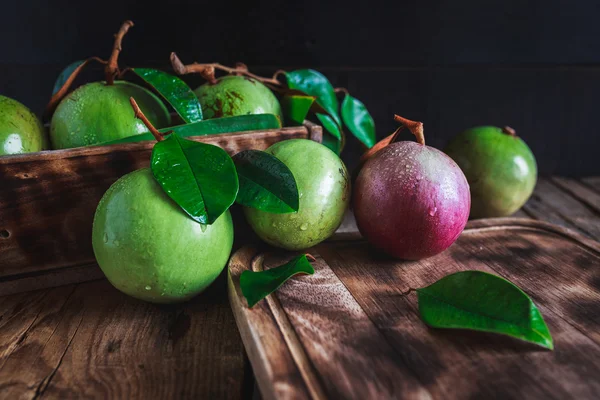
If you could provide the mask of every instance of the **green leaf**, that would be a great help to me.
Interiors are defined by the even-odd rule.
[[[297,186],[294,176],[287,166],[273,155],[260,150],[247,150],[236,154],[233,158],[238,173],[239,189],[236,202],[242,205],[273,213],[288,213],[298,211],[299,203],[299,195]]]
[[[288,86],[291,89],[299,90],[310,96],[316,97],[316,102],[327,111],[340,128],[341,126],[341,120],[338,113],[339,105],[334,89],[330,82],[324,75],[317,71],[309,69],[285,72]]]
[[[338,125],[336,123],[329,115],[323,114],[316,114],[317,117],[327,131],[328,132],[336,138],[341,141],[342,136],[342,132]]]
[[[281,99],[280,103],[281,105],[284,117],[293,124],[302,125],[316,98],[314,96],[302,95],[284,95]]]
[[[131,70],[140,77],[157,91],[174,109],[186,123],[193,123],[203,120],[201,106],[197,97],[185,82],[178,77],[159,70],[146,68],[134,68]]]
[[[417,289],[419,311],[424,322],[428,325],[435,328],[446,328],[467,329],[497,333],[506,335],[537,344],[548,349],[553,349],[553,342],[549,331],[538,309],[532,301],[523,291],[513,284],[498,276],[479,271],[465,271],[446,276],[428,287]]]
[[[218,146],[181,139],[178,134],[174,133],[162,141],[156,143],[152,151],[151,168],[154,176],[168,196],[178,204],[191,218],[202,224],[211,224],[232,205],[235,200],[238,190],[238,179],[234,163],[228,153]]]
[[[280,266],[259,272],[256,272],[247,270],[242,273],[240,277],[240,286],[242,293],[246,299],[250,308],[267,296],[276,290],[291,277],[297,274],[314,274],[314,269],[307,258],[305,254],[296,257],[287,263]]]
[[[322,143],[323,145],[331,150],[339,156],[341,153],[342,148],[341,145],[341,141],[333,136],[327,133],[324,133],[322,139]]]
[[[85,60],[79,60],[72,63],[65,68],[60,74],[56,80],[54,86],[53,90],[52,95],[56,94],[61,88],[74,71],[76,69],[80,66],[85,63]]]
[[[195,123],[160,129],[159,131],[163,133],[172,131],[182,137],[200,136],[216,134],[247,131],[260,130],[277,129],[281,128],[281,123],[275,115],[271,114],[258,114],[254,115],[245,115],[204,120]],[[154,137],[150,132],[146,133],[135,135],[112,141],[102,143],[98,145],[107,145],[129,143],[134,143],[144,141],[155,141]]]
[[[371,148],[376,142],[374,121],[363,103],[357,99],[347,94],[342,102],[341,111],[342,118],[345,124],[353,135],[364,144],[367,148]]]

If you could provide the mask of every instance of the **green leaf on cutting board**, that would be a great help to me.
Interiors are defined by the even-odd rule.
[[[245,115],[204,120],[194,123],[159,129],[162,134],[171,131],[178,134],[182,138],[186,137],[199,136],[245,131],[262,130],[277,129],[281,128],[281,123],[275,115],[271,114],[258,114],[254,115]],[[151,133],[147,132],[99,144],[103,146],[115,144],[132,143],[156,140]]]
[[[238,178],[234,164],[227,152],[217,146],[183,139],[176,133],[172,133],[163,140],[156,143],[152,151],[151,164],[151,169],[155,178],[169,197],[173,200],[193,219],[202,224],[211,224],[234,203],[238,190]]]
[[[353,135],[364,144],[368,148],[372,148],[376,140],[375,133],[375,123],[364,104],[357,99],[347,94],[346,94],[341,107],[341,113],[343,121]]]
[[[239,189],[236,202],[242,205],[273,213],[288,213],[298,211],[299,205],[299,195],[297,186],[294,176],[287,166],[273,155],[260,150],[246,150],[236,154],[233,158],[237,170],[239,182]]]
[[[298,274],[314,274],[314,270],[305,253],[280,266],[266,270],[258,272],[246,270],[240,275],[240,287],[242,292],[248,303],[250,309],[257,303],[275,291],[290,278]]]
[[[533,302],[522,290],[510,282],[498,276],[480,271],[464,271],[449,275],[443,278],[429,286],[417,290],[419,311],[422,319],[427,325],[436,328],[468,329],[502,334],[533,343],[549,349],[553,349],[553,340],[546,324],[540,312]]]
[[[147,68],[134,68],[131,70],[157,91],[173,108],[186,123],[194,123],[202,120],[203,118],[201,106],[197,97],[188,85],[178,77],[159,70]]]
[[[284,117],[292,124],[298,125],[302,125],[316,99],[314,96],[293,94],[295,95],[284,95],[281,99],[280,103]]]

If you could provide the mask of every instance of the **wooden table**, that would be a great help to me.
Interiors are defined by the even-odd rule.
[[[188,303],[171,306],[156,306],[131,299],[112,288],[107,281],[101,280],[0,297],[0,398],[71,398],[75,397],[116,398],[252,398],[254,385],[253,378],[227,299],[225,276],[221,276],[209,290]],[[579,180],[560,178],[541,179],[532,198],[516,216],[544,220],[569,228],[600,241],[600,177],[592,177]],[[350,218],[342,227],[342,231],[353,231],[353,224]]]

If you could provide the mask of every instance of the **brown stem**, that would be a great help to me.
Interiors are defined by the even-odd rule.
[[[134,26],[133,22],[129,20],[124,22],[115,36],[115,40],[113,45],[113,49],[110,57],[108,63],[105,68],[105,78],[108,85],[113,85],[115,77],[119,74],[118,59],[120,53],[122,49],[122,40],[123,38],[130,28]]]
[[[506,126],[502,128],[502,132],[506,134],[514,137],[515,135],[516,137],[516,131],[512,128],[508,126]]]
[[[309,261],[314,262],[316,261],[316,258],[309,253],[306,253],[305,255]]]
[[[334,91],[337,94],[342,93],[346,95],[349,95],[349,91],[346,88],[340,87],[339,88],[335,88]]]
[[[130,97],[130,102],[135,114],[135,117],[141,120],[158,142],[165,140],[163,136],[152,124],[147,118],[141,110],[133,97]]]
[[[87,59],[80,65],[76,68],[66,80],[60,89],[52,96],[47,105],[44,114],[45,119],[49,118],[63,98],[65,97],[76,78],[86,65],[93,61],[98,62],[102,64],[107,64],[107,62],[97,57],[92,57]]]
[[[201,64],[195,63],[184,65],[174,52],[171,52],[170,58],[173,69],[179,75],[194,73],[199,73],[212,84],[216,83],[215,72],[217,70],[223,71],[232,74],[246,76],[254,79],[268,85],[279,87],[284,86],[275,78],[266,78],[250,73],[244,65],[240,66],[239,64],[234,68],[229,67],[216,63]]]
[[[400,123],[405,127],[415,136],[418,143],[425,146],[425,140],[424,136],[423,125],[421,122],[409,120],[398,115],[394,115],[394,120]],[[395,135],[393,139],[397,138]],[[397,133],[399,131],[396,131],[396,135]]]

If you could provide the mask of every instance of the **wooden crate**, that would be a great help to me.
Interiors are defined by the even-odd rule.
[[[149,166],[151,153],[154,141],[107,146],[87,147],[0,157],[0,295],[99,278],[101,273],[95,264],[91,241],[92,222],[96,207],[103,194],[118,178],[131,171]],[[194,137],[189,139],[220,146],[231,154],[248,149],[264,150],[274,143],[287,139],[302,138],[322,142],[322,128],[313,124],[305,126]]]

